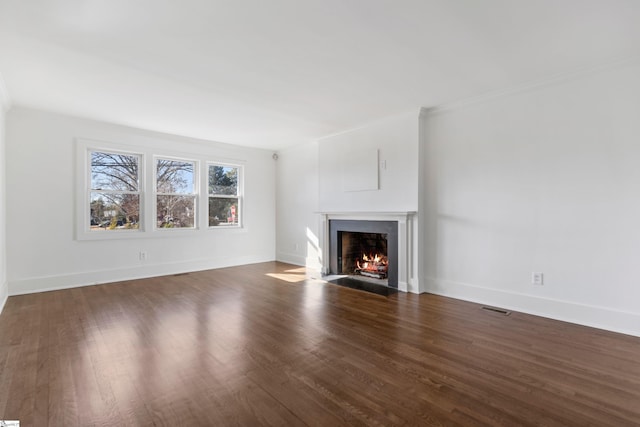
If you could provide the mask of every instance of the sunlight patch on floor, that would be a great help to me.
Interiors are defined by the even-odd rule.
[[[306,267],[298,267],[300,268],[288,269],[290,270],[285,270],[286,273],[296,273],[306,275],[307,271]]]
[[[285,281],[291,283],[297,283],[305,281],[307,278],[306,274],[286,273],[267,273],[266,275],[270,277]]]

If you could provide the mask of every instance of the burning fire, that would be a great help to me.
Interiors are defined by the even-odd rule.
[[[356,273],[367,276],[371,277],[380,278],[386,278],[387,274],[388,266],[387,256],[376,254],[375,255],[369,254],[363,254],[361,260],[356,260]]]

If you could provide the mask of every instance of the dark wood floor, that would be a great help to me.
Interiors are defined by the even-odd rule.
[[[304,272],[286,264],[268,263],[248,266],[14,297],[10,297],[0,319],[0,419],[20,419],[23,426],[85,426],[334,425],[555,426],[640,426],[640,339],[517,313],[507,316],[482,310],[479,305],[431,295],[397,294],[385,297],[304,278]]]

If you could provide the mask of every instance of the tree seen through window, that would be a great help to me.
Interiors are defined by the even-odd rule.
[[[157,227],[162,228],[195,228],[196,197],[195,192],[195,162],[166,159],[158,159],[156,166],[156,189],[157,193],[156,208]]]
[[[239,224],[240,213],[238,180],[239,168],[235,166],[214,165],[210,165],[208,179],[209,207],[209,226],[226,226]]]
[[[91,229],[98,230],[138,229],[140,218],[140,183],[139,170],[140,156],[135,155],[93,151],[91,155],[90,219]]]

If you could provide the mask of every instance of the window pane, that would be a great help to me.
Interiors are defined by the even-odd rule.
[[[174,160],[162,159],[157,160],[157,192],[162,193],[194,194],[194,163]]]
[[[138,191],[139,175],[139,157],[134,155],[129,155],[101,152],[91,152],[91,189],[96,190]]]
[[[238,207],[238,198],[223,198],[209,197],[209,226],[213,226],[238,225],[239,212]]]
[[[121,194],[92,192],[90,203],[90,227],[92,231],[97,230],[110,230],[139,229],[140,207],[140,199],[138,194]]]
[[[208,181],[209,185],[209,194],[216,195],[237,195],[238,179],[238,168],[236,167],[209,165],[209,177]]]
[[[157,195],[157,228],[193,228],[195,223],[195,196],[183,196]]]

